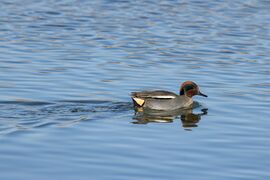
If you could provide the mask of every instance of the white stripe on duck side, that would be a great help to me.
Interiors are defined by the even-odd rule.
[[[172,99],[176,97],[174,96],[167,95],[164,95],[160,96],[152,96],[152,98],[165,99]]]

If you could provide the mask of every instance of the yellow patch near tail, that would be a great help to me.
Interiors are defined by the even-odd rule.
[[[144,100],[139,98],[133,97],[133,100],[140,106],[142,106],[143,105],[145,101]]]

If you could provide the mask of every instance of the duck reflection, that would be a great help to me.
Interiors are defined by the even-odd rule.
[[[138,124],[157,123],[169,123],[173,122],[174,119],[180,118],[181,122],[183,128],[187,130],[191,130],[191,128],[197,127],[200,120],[201,120],[201,116],[206,115],[208,110],[209,109],[201,109],[201,113],[193,113],[193,109],[181,109],[169,111],[159,111],[147,109],[141,110],[143,109],[135,109],[135,114],[133,118],[135,121],[131,123]]]

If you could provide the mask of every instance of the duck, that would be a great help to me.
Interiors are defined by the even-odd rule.
[[[134,108],[138,110],[138,109],[142,110],[146,109],[151,110],[160,110],[164,111],[173,110],[184,108],[192,108],[193,102],[193,101],[192,97],[196,95],[197,95],[205,97],[209,97],[201,92],[200,93],[199,87],[195,82],[189,81],[185,81],[185,83],[184,81],[180,87],[179,94],[179,95],[173,92],[162,90],[147,91],[133,92],[132,91],[130,95],[133,102]]]

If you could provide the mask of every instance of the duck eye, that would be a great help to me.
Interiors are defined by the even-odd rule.
[[[185,85],[184,88],[183,86],[180,92],[180,95],[183,95],[189,91],[194,89],[196,88],[192,85],[188,84],[189,85]]]
[[[191,90],[195,88],[193,85],[186,85],[185,87],[185,91],[187,91]]]

